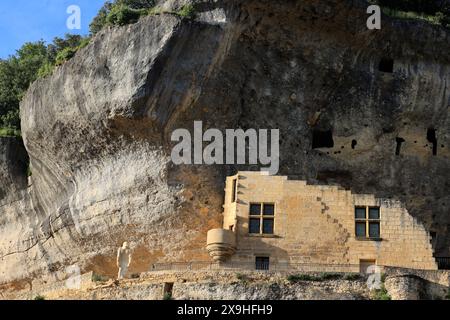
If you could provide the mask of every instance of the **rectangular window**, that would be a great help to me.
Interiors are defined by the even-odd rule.
[[[380,218],[380,209],[376,207],[370,207],[369,210],[369,219],[374,220],[372,219],[379,220]]]
[[[263,214],[265,215],[269,215],[273,216],[274,214],[274,205],[272,204],[264,204],[263,207]]]
[[[364,207],[356,207],[355,210],[355,218],[358,219],[364,219],[365,221],[366,217],[366,208]]]
[[[274,232],[274,220],[272,219],[265,219],[264,217],[263,222],[263,234],[273,234]]]
[[[231,201],[232,203],[236,202],[237,194],[237,179],[233,179],[232,186],[232,197]]]
[[[257,270],[269,270],[270,268],[270,258],[268,257],[256,257],[255,262],[256,271]]]
[[[378,239],[380,238],[380,207],[355,207],[355,233],[357,238]]]
[[[359,237],[366,237],[366,223],[364,222],[356,222],[356,236]]]
[[[251,203],[249,211],[249,234],[266,234],[270,235],[274,234],[274,226],[275,208],[275,204],[265,203]]]
[[[380,227],[379,222],[369,222],[369,237],[372,238],[379,238],[380,236]]]
[[[250,218],[249,225],[249,233],[252,234],[260,234],[260,219],[258,218]]]
[[[251,204],[250,207],[250,215],[254,215],[259,216],[261,213],[261,204]]]

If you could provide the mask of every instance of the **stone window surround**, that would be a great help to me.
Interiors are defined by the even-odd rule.
[[[381,234],[382,234],[381,225],[381,221],[382,215],[381,208],[380,206],[360,205],[355,205],[354,208],[354,218],[355,222],[354,227],[355,225],[354,233],[356,240],[365,241],[382,241]],[[377,237],[370,237],[369,234],[369,226],[370,222],[377,222],[378,224],[379,232],[379,236]],[[356,229],[356,225],[358,222],[363,223],[363,221],[366,225],[366,233],[365,231],[366,236],[362,237],[363,236],[357,236]],[[371,208],[375,208],[379,210],[379,215],[378,219],[370,219],[369,216],[369,211]],[[356,209],[358,209],[359,208],[365,208],[365,217],[364,219],[360,218],[356,218]]]
[[[262,237],[273,238],[277,237],[275,234],[275,217],[277,209],[276,206],[275,202],[250,202],[248,208],[248,233],[247,235],[251,237]],[[260,220],[260,232],[258,233],[251,233],[250,230],[250,219],[255,219],[257,218],[261,219]],[[264,226],[263,225],[264,220],[269,220],[269,219],[273,221],[273,224],[272,229],[273,233],[264,233],[263,230]],[[260,205],[260,211],[259,215],[252,215],[250,211],[251,211],[251,206],[253,205]],[[264,206],[267,205],[272,205],[273,207],[273,214],[271,215],[264,215]]]

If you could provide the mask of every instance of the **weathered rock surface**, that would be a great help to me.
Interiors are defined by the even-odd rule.
[[[35,283],[25,290],[4,292],[0,297],[11,299],[33,299],[38,296],[44,297],[49,300],[161,300],[169,296],[173,299],[184,300],[324,300],[374,300],[382,298],[377,290],[369,287],[369,283],[373,285],[373,281],[366,276],[351,274],[308,274],[315,277],[315,281],[303,280],[289,281],[289,276],[299,274],[282,272],[234,271],[213,271],[205,269],[194,271],[187,270],[150,272],[141,274],[139,278],[118,281],[104,279],[100,281],[94,281],[92,272],[82,275],[77,281],[77,286],[68,287],[66,280],[46,285],[39,285]],[[432,300],[442,300],[448,297],[449,271],[434,271],[398,269],[385,270],[384,291],[384,298],[389,297],[394,300],[409,300],[413,299]]]
[[[435,247],[437,255],[449,255],[450,233],[450,165],[450,89],[450,32],[421,22],[393,21],[385,17],[381,31],[366,30],[366,1],[208,1],[198,2],[199,21],[183,20],[172,14],[150,16],[133,25],[105,29],[85,48],[52,75],[33,84],[21,104],[23,139],[31,162],[32,178],[27,188],[26,170],[20,171],[13,151],[2,152],[1,164],[0,251],[0,282],[16,282],[44,275],[52,279],[64,277],[66,265],[77,264],[82,270],[111,275],[115,274],[115,249],[125,240],[131,241],[136,251],[131,273],[146,271],[153,262],[209,259],[204,248],[207,230],[220,226],[224,177],[238,169],[232,166],[173,166],[170,161],[170,134],[177,128],[193,129],[193,120],[203,120],[205,128],[279,128],[281,133],[280,174],[308,180],[312,183],[338,183],[357,192],[402,200],[410,213],[436,234]],[[314,130],[333,131],[334,148],[311,149]],[[394,58],[394,74],[378,72],[379,61],[385,57]],[[161,5],[174,8],[190,1],[161,1]],[[435,156],[427,130],[436,134]],[[12,150],[9,141],[2,139],[1,150]],[[396,156],[396,137],[405,140]],[[245,170],[258,168],[239,166]]]

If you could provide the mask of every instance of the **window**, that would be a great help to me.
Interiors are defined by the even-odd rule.
[[[269,270],[270,266],[270,258],[268,257],[256,257],[255,262],[255,266],[256,270]]]
[[[250,204],[249,221],[249,234],[274,234],[274,225],[275,205],[268,203],[259,203],[257,204]]]
[[[390,58],[382,58],[379,64],[379,71],[387,73],[393,73],[394,69],[394,60]]]
[[[361,238],[378,239],[380,238],[380,207],[355,207],[355,233],[357,238]]]
[[[237,186],[237,179],[233,179],[232,184],[232,190],[231,201],[232,203],[236,202]]]

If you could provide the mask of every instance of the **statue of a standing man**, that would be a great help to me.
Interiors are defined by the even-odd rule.
[[[131,251],[127,242],[124,242],[121,248],[118,249],[117,256],[117,265],[119,269],[118,274],[118,278],[119,280],[124,278],[125,277],[129,267],[131,263]]]

